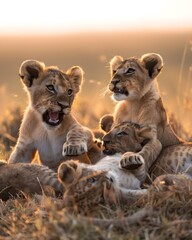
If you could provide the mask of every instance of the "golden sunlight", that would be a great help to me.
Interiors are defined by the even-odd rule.
[[[147,1],[137,0],[133,1],[129,0],[121,0],[117,1],[113,0],[107,0],[87,1],[89,0],[74,1],[54,0],[56,1],[46,0],[34,0],[30,2],[23,0],[12,1],[10,0],[6,0],[1,2],[0,27],[0,34],[9,33],[49,33],[78,32],[82,31],[109,30],[138,29],[157,29],[161,28],[184,29],[192,27],[192,19],[191,14],[192,4],[192,0],[145,0]]]

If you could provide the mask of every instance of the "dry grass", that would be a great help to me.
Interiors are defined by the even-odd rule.
[[[133,240],[142,239],[151,240],[192,239],[192,232],[191,228],[192,220],[192,181],[184,179],[175,185],[166,187],[162,189],[151,187],[148,198],[142,198],[138,201],[130,204],[128,201],[121,211],[115,209],[111,209],[105,206],[98,206],[97,210],[87,217],[96,217],[102,219],[119,219],[121,222],[116,227],[111,224],[107,227],[101,224],[97,224],[83,217],[70,213],[65,209],[57,205],[54,200],[48,197],[44,196],[42,201],[38,201],[37,197],[21,199],[22,198],[11,199],[6,202],[0,201],[0,239],[13,240],[40,239],[53,240],[82,239],[89,240],[104,239]],[[2,159],[7,159],[13,146],[14,146],[18,136],[19,126],[21,122],[22,111],[19,107],[9,111],[7,115],[0,121],[1,125],[0,134],[0,154]],[[76,117],[81,120],[80,122],[86,126],[93,128],[97,127],[99,121],[99,117],[106,113],[108,109],[92,107],[91,103],[86,102],[82,102],[74,108]],[[176,133],[181,137],[190,141],[191,137],[172,113],[169,118]],[[140,216],[137,220],[128,225],[123,221],[123,217],[131,216],[143,209],[150,209],[145,218]],[[185,109],[191,110],[191,99],[183,97]],[[188,97],[191,94],[186,93]],[[182,79],[179,80],[181,85]],[[187,78],[191,79],[191,75]],[[191,87],[187,88],[191,91]],[[86,110],[89,109],[89,114]]]
[[[122,223],[117,227],[110,226],[105,228],[99,227],[81,216],[77,216],[69,213],[64,209],[59,209],[53,200],[45,197],[43,201],[39,204],[34,198],[28,199],[18,199],[0,203],[0,239],[47,239],[45,240],[54,239],[123,239],[121,240],[128,239],[132,240],[141,239],[192,239],[192,233],[191,227],[192,219],[192,182],[188,180],[183,180],[180,184],[167,187],[163,190],[159,190],[153,187],[150,192],[148,199],[141,199],[133,204],[125,206],[121,213],[114,210],[105,209],[100,207],[95,215],[100,215],[100,218],[119,218]],[[152,210],[146,218],[129,225],[125,225],[123,221],[122,214],[126,216],[130,215],[146,207],[152,209]]]
[[[1,119],[0,124],[1,124],[0,135],[0,155],[1,159],[7,159],[13,146],[14,146],[17,140],[22,117],[22,111],[20,107],[17,107],[13,109],[6,112],[3,119]]]
[[[109,218],[123,220],[119,227],[114,227],[113,224],[107,227],[97,226],[97,224],[86,220],[80,216],[69,213],[66,209],[62,209],[51,199],[45,196],[40,203],[36,197],[32,198],[9,200],[6,202],[0,202],[0,239],[43,239],[93,239],[116,239],[120,240],[128,239],[132,240],[141,239],[192,239],[192,233],[191,227],[192,219],[192,181],[184,180],[178,185],[169,187],[160,192],[155,188],[151,189],[148,199],[141,199],[137,202],[131,204],[127,203],[120,212],[115,209],[111,210],[107,207],[102,206],[98,207],[97,211],[92,213],[91,217],[98,217],[102,219]],[[8,155],[17,138],[18,131],[21,120],[21,111],[19,108],[13,111],[10,111],[9,116],[6,117],[6,121],[2,120],[2,126],[0,134],[1,149],[4,153],[3,157]],[[146,217],[142,218],[134,223],[129,225],[125,225],[122,216],[130,216],[140,210],[146,208],[153,209]],[[175,130],[180,136],[189,137],[186,133],[181,126],[172,114],[171,121]],[[86,111],[82,109],[78,114],[87,122],[93,120],[98,121],[98,117],[94,112],[90,114],[91,119],[86,118]]]

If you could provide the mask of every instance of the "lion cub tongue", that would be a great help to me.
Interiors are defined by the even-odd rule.
[[[49,114],[49,120],[50,122],[54,122],[54,123],[59,121],[59,112],[54,112],[50,111],[48,112]]]

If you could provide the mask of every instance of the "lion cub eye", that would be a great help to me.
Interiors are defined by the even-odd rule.
[[[92,177],[87,180],[88,183],[92,183],[96,182],[96,178],[94,177]]]
[[[53,93],[57,92],[56,91],[54,87],[55,86],[51,84],[46,86],[48,90],[49,91]]]
[[[131,68],[127,68],[129,69],[124,73],[128,75],[133,73],[134,71],[135,73],[135,69]]]
[[[118,70],[113,70],[113,76],[117,71]]]
[[[124,136],[129,134],[123,131],[118,133],[117,132],[117,136]]]
[[[73,90],[72,89],[68,89],[68,96],[72,96],[73,92]]]

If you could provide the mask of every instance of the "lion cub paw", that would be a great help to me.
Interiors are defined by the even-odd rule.
[[[62,155],[65,156],[77,156],[82,154],[88,151],[87,144],[86,142],[82,142],[80,143],[76,142],[73,144],[69,142],[65,142],[63,146],[63,150]]]
[[[144,159],[139,153],[127,152],[121,157],[120,164],[120,168],[125,168],[129,170],[133,170],[138,168],[144,164]]]

